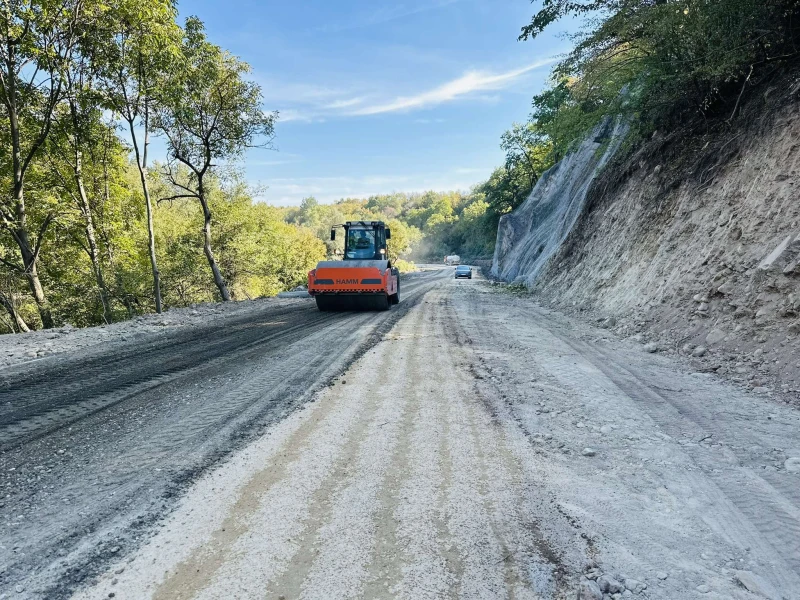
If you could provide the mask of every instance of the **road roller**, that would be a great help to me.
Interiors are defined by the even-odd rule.
[[[391,230],[381,221],[350,221],[332,227],[330,239],[335,242],[338,230],[342,230],[344,245],[342,260],[328,260],[319,262],[316,268],[308,273],[308,291],[315,298],[318,309],[322,311],[353,311],[388,310],[400,301],[399,290],[400,282],[399,271],[393,267],[387,253],[387,242],[391,237]]]

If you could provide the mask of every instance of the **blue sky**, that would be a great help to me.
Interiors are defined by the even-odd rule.
[[[179,6],[182,16],[197,15],[205,22],[209,38],[253,65],[252,77],[262,85],[266,108],[280,111],[275,144],[277,151],[251,150],[242,164],[248,181],[265,189],[258,195],[271,204],[294,205],[310,194],[322,202],[399,191],[467,189],[488,176],[503,160],[498,138],[515,121],[524,121],[530,111],[530,98],[546,84],[553,58],[567,50],[568,42],[562,35],[569,25],[559,25],[536,41],[518,42],[516,37],[537,6],[525,0],[406,0],[401,2],[354,0],[305,0],[270,2],[252,0],[183,0]]]

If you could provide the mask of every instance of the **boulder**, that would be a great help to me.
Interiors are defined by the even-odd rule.
[[[591,580],[582,580],[579,586],[578,600],[603,600],[603,593],[597,583]]]
[[[767,582],[759,576],[749,571],[740,570],[735,572],[735,577],[736,581],[753,594],[771,600],[780,600],[782,596]]]
[[[776,270],[781,272],[797,259],[798,253],[800,253],[800,235],[790,235],[780,242],[767,257],[764,258],[758,266],[758,269],[764,271],[771,271]]]
[[[597,583],[600,588],[602,592],[612,594],[621,593],[625,588],[624,586],[612,577],[608,575],[603,575],[597,579]]]

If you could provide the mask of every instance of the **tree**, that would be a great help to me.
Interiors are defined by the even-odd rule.
[[[167,138],[169,158],[166,175],[175,192],[164,199],[193,198],[199,202],[203,212],[203,249],[221,297],[225,301],[230,300],[230,293],[212,250],[212,217],[205,179],[219,166],[219,161],[229,161],[240,157],[244,149],[256,146],[269,147],[273,136],[277,113],[264,112],[261,107],[261,91],[259,85],[244,78],[250,69],[248,65],[207,41],[200,21],[193,17],[187,19],[181,47],[181,59],[164,87],[154,115],[154,126]],[[189,170],[188,179],[182,180],[177,171],[177,165],[182,165]]]
[[[543,0],[531,23],[523,28],[520,40],[535,38],[551,24],[564,17],[592,15],[572,50],[554,69],[555,87],[534,98],[534,119],[553,140],[557,153],[584,136],[606,115],[626,114],[642,135],[655,128],[703,124],[716,117],[728,124],[737,114],[745,91],[798,61],[800,40],[800,2],[796,0],[685,0],[679,3],[665,0]]]
[[[529,122],[524,124],[514,123],[511,129],[503,133],[501,137],[501,148],[506,154],[506,169],[510,171],[518,169],[522,171],[528,179],[531,190],[544,171],[552,165],[551,154],[552,144],[534,123]]]
[[[108,107],[123,118],[127,125],[145,205],[149,256],[152,273],[154,302],[157,314],[162,312],[161,278],[157,263],[152,203],[148,180],[148,149],[152,125],[151,118],[158,89],[163,88],[171,70],[170,66],[178,51],[180,29],[174,22],[177,11],[173,0],[151,0],[147,2],[136,0],[119,0],[107,16],[106,43],[98,49],[98,58],[102,61],[103,87]]]
[[[0,11],[0,103],[3,107],[2,123],[10,149],[10,163],[3,159],[0,164],[9,177],[10,191],[0,199],[0,225],[10,236],[19,249],[21,264],[4,259],[3,264],[25,277],[38,309],[43,327],[50,328],[54,324],[50,307],[39,277],[38,262],[45,235],[53,219],[52,213],[44,216],[36,227],[32,227],[25,191],[26,178],[33,161],[50,134],[55,111],[64,94],[64,65],[77,42],[79,24],[86,17],[84,0],[40,1],[6,2]]]

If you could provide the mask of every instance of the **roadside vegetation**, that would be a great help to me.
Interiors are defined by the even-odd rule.
[[[437,260],[453,252],[473,261],[492,257],[498,220],[526,200],[539,178],[608,115],[625,115],[632,122],[630,148],[657,132],[729,127],[750,97],[767,95],[800,55],[800,0],[682,0],[544,0],[519,37],[528,41],[566,17],[585,17],[585,29],[574,38],[574,48],[555,66],[549,87],[533,98],[529,121],[512,125],[499,141],[507,160],[469,191],[382,195],[324,205],[309,197],[297,208],[276,208],[261,204],[236,171],[236,161],[251,147],[270,147],[279,115],[262,109],[261,90],[249,77],[249,65],[207,40],[201,21],[193,17],[179,24],[174,1],[31,0],[4,4],[0,16],[0,227],[0,331],[19,332],[69,323],[82,327],[198,302],[261,297],[302,284],[312,265],[337,250],[329,240],[330,225],[353,219],[382,219],[392,228],[391,257],[405,269],[414,268],[410,261]],[[155,164],[147,154],[154,135],[167,150],[166,162]]]
[[[574,47],[554,68],[550,87],[534,97],[529,125],[551,144],[554,161],[559,159],[582,139],[606,116],[625,115],[632,124],[630,146],[658,131],[693,131],[718,126],[729,126],[740,113],[744,100],[758,90],[767,91],[800,57],[800,0],[545,0],[528,25],[522,28],[520,40],[531,40],[564,17],[586,17],[586,28],[574,38]]]
[[[278,114],[262,110],[261,89],[249,79],[249,66],[206,38],[202,22],[193,16],[180,25],[173,0],[109,0],[40,0],[4,3],[0,13],[0,147],[0,304],[0,330],[19,332],[67,323],[79,326],[112,321],[173,306],[217,299],[239,299],[271,294],[304,281],[306,272],[326,251],[310,231],[285,224],[280,210],[253,202],[254,193],[238,178],[234,164],[248,147],[269,147]],[[166,147],[167,162],[154,165],[147,157],[153,135]]]

